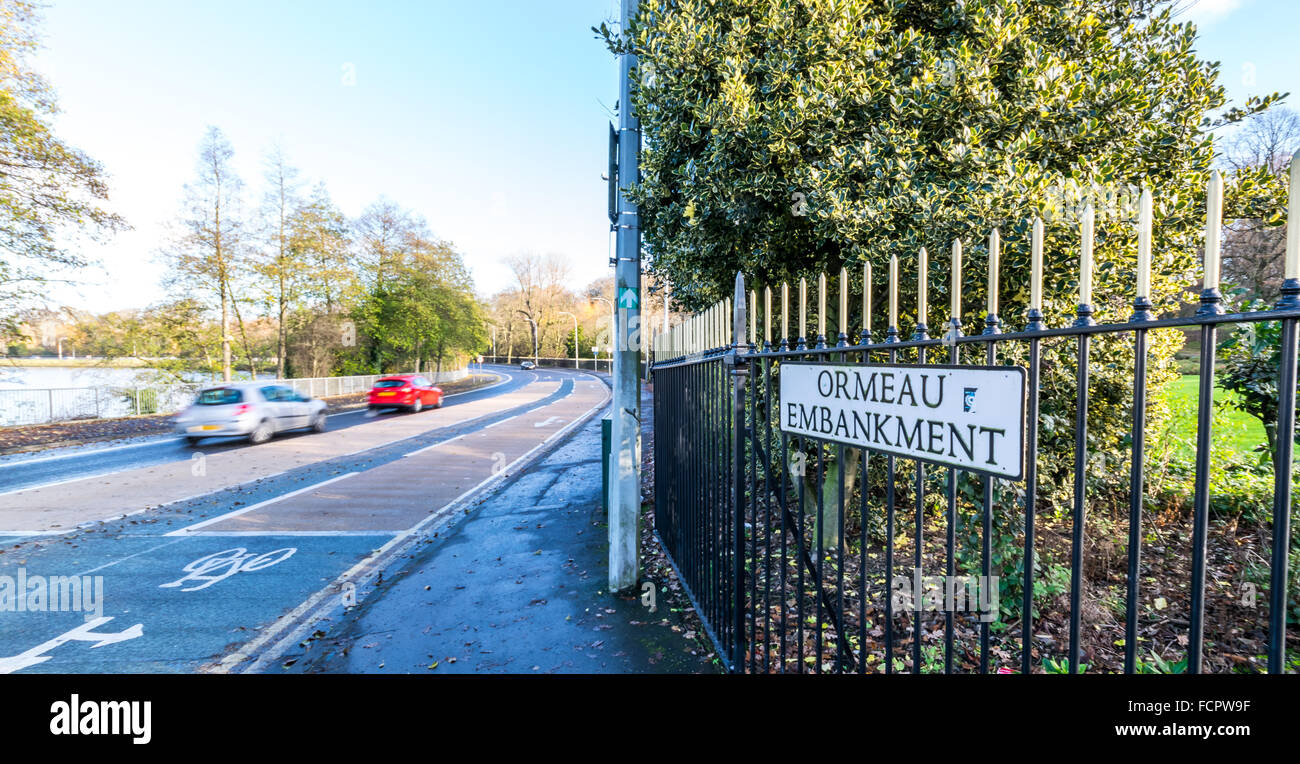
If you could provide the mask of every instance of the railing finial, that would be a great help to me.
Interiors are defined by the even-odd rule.
[[[1139,201],[1138,228],[1138,246],[1136,284],[1136,292],[1133,315],[1130,321],[1141,322],[1153,320],[1151,293],[1151,272],[1153,221],[1153,204],[1150,190],[1143,187]]]
[[[839,331],[836,343],[838,347],[848,346],[849,323],[848,318],[848,275],[846,267],[841,267],[839,274],[839,316],[838,323]]]
[[[872,269],[870,263],[864,260],[863,267],[862,322],[863,328],[859,342],[864,345],[871,343],[871,320],[872,298],[871,294],[872,280]]]
[[[989,253],[988,268],[988,285],[986,325],[982,335],[1000,334],[999,303],[1000,237],[999,228],[994,228],[989,236],[988,249]]]
[[[924,340],[928,338],[927,318],[928,288],[928,254],[926,248],[921,246],[918,253],[918,282],[917,323],[912,340]]]
[[[1035,216],[1032,224],[1031,243],[1031,292],[1029,308],[1027,314],[1027,322],[1026,331],[1044,331],[1047,327],[1043,319],[1042,307],[1043,251],[1044,227],[1042,219]]]
[[[1277,306],[1280,310],[1300,308],[1300,150],[1297,150],[1290,161],[1290,177],[1287,225],[1287,234],[1284,264],[1284,279],[1281,291],[1281,298]]]
[[[1095,215],[1094,207],[1090,202],[1085,208],[1081,222],[1079,301],[1074,326],[1092,326],[1096,323],[1092,316],[1094,311],[1091,302],[1092,290],[1093,246]]]
[[[961,325],[961,290],[963,281],[962,266],[963,250],[960,238],[955,238],[952,243],[951,250],[951,282],[949,334],[953,339],[962,336]]]
[[[1220,315],[1224,313],[1222,303],[1222,296],[1219,289],[1220,279],[1220,245],[1222,221],[1223,179],[1218,170],[1213,170],[1207,188],[1207,201],[1204,254],[1203,290],[1201,296],[1201,304],[1196,314],[1200,316]]]
[[[890,261],[889,272],[889,321],[887,332],[886,343],[894,343],[899,342],[898,317],[898,273],[899,265],[897,255],[893,254]]]

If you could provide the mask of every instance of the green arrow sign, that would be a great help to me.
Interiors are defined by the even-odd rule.
[[[634,309],[638,307],[639,302],[636,290],[630,287],[625,287],[620,289],[619,293],[618,302],[619,307],[629,309]]]

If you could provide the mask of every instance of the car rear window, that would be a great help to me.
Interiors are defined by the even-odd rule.
[[[383,379],[376,382],[374,386],[377,388],[397,388],[407,384],[407,380],[397,379]]]
[[[243,401],[243,392],[237,389],[227,388],[218,388],[201,391],[196,401],[196,405],[224,405],[240,403]]]

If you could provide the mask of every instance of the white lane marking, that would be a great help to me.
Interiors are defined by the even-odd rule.
[[[85,576],[108,568],[134,558],[180,542],[183,539],[176,539],[127,556],[115,559],[109,562],[78,574],[78,576]]]
[[[256,657],[241,673],[255,673],[278,658],[288,646],[297,643],[321,616],[335,607],[334,603],[324,604],[326,600],[337,596],[345,584],[352,583],[350,579],[377,563],[391,552],[398,553],[425,527],[439,519],[450,516],[479,490],[494,481],[504,480],[517,465],[524,464],[551,441],[574,430],[607,406],[612,398],[612,392],[607,387],[605,398],[586,412],[502,469],[431,514],[419,523],[396,536],[346,571],[333,581],[277,620],[240,648],[223,658],[217,666],[207,670],[214,673],[230,673],[232,669],[269,644],[268,649]],[[304,617],[316,610],[315,617]]]
[[[510,421],[517,418],[520,415],[511,416],[480,428],[480,431],[492,428]]]
[[[143,636],[142,624],[138,623],[120,632],[113,633],[95,632],[95,628],[114,619],[110,616],[102,616],[78,626],[17,655],[0,657],[0,674],[6,674],[48,661],[53,657],[43,654],[71,641],[93,642],[91,649],[110,645]]]
[[[48,530],[44,531],[24,530],[0,530],[0,538],[7,537],[32,537],[48,535],[59,535],[71,532],[76,529],[64,529],[60,530]]]
[[[120,471],[121,470],[91,474],[37,485],[0,492],[0,496],[4,496],[51,487],[62,485],[74,482],[108,476]]]
[[[196,559],[185,565],[182,569],[186,574],[177,580],[159,585],[159,588],[177,588],[189,582],[203,582],[199,584],[180,589],[183,593],[205,589],[240,572],[252,572],[277,565],[293,556],[297,552],[297,547],[286,547],[259,554],[250,553],[245,547],[237,547],[216,552]]]
[[[170,443],[179,443],[181,439],[174,437],[161,437],[145,441],[110,447],[59,454],[17,461],[8,461],[0,462],[0,469],[11,467],[22,466],[85,456],[96,456],[102,454],[142,447]]]
[[[540,428],[548,426],[557,421],[565,421],[561,418],[552,416],[543,421],[534,423],[534,428]]]
[[[408,453],[404,454],[401,458],[409,458],[423,453],[435,448],[461,439],[472,433],[463,433],[463,434],[442,440]]]
[[[225,520],[230,519],[283,500],[359,474],[355,472],[349,472],[324,481],[289,492],[258,503],[211,518],[192,525],[163,534],[166,537],[184,536],[192,534],[199,529]]]
[[[396,530],[296,531],[278,530],[274,531],[209,531],[201,534],[201,538],[234,537],[360,537],[393,536],[401,532]]]

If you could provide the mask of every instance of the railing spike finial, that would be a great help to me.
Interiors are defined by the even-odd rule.
[[[1079,300],[1074,326],[1092,326],[1096,323],[1093,318],[1092,293],[1093,253],[1095,215],[1094,206],[1090,203],[1085,207],[1081,221]]]
[[[769,284],[764,290],[764,331],[763,336],[764,340],[763,349],[766,353],[772,351],[771,334],[772,291]]]
[[[871,323],[872,297],[871,293],[872,281],[872,269],[870,263],[864,260],[863,267],[862,317],[862,324],[863,328],[859,343],[865,345],[871,343]]]
[[[749,298],[747,306],[749,329],[749,352],[753,353],[757,348],[757,335],[757,291],[751,288],[749,292]]]
[[[734,300],[730,297],[726,298],[721,309],[720,322],[720,328],[724,338],[723,346],[738,349],[744,345],[745,339],[745,301],[743,280],[738,275],[736,296]]]
[[[1136,293],[1134,305],[1134,312],[1130,320],[1136,322],[1153,321],[1151,294],[1151,274],[1153,219],[1153,202],[1150,190],[1144,187],[1140,194],[1138,216],[1138,247],[1136,281]]]
[[[1220,247],[1222,220],[1223,180],[1219,172],[1215,170],[1211,172],[1207,188],[1203,286],[1200,300],[1201,304],[1195,315],[1203,316],[1223,315],[1222,296],[1219,289],[1220,281]]]
[[[952,243],[951,250],[951,282],[949,334],[953,339],[962,336],[961,325],[961,292],[963,280],[962,268],[963,250],[960,238],[955,238]]]
[[[801,350],[807,349],[807,329],[806,325],[807,311],[807,287],[806,278],[801,277],[799,283],[799,334],[796,345],[796,349]]]
[[[924,340],[928,338],[927,317],[928,309],[928,254],[926,248],[921,246],[918,253],[918,283],[917,322],[914,334],[913,340]]]
[[[1031,291],[1030,302],[1027,314],[1027,322],[1026,331],[1042,331],[1046,330],[1042,308],[1043,256],[1044,225],[1041,218],[1035,217],[1032,224],[1031,241]]]
[[[848,314],[848,275],[846,267],[841,267],[838,280],[839,290],[839,309],[837,347],[843,347],[849,345],[848,338],[849,327]]]
[[[1284,279],[1281,290],[1281,298],[1277,306],[1280,310],[1300,308],[1300,149],[1293,156],[1290,163],[1286,245],[1284,261]]]
[[[816,349],[822,349],[826,347],[826,319],[827,289],[826,274],[823,272],[819,274],[818,287],[818,332],[815,345]]]
[[[778,350],[783,351],[790,349],[789,318],[789,285],[787,281],[783,281],[781,287],[781,335]]]
[[[999,314],[999,278],[1001,242],[999,229],[995,227],[989,235],[988,248],[989,253],[988,266],[988,279],[987,314],[983,336],[1001,333]]]
[[[899,343],[898,316],[898,273],[899,265],[897,255],[893,254],[890,261],[889,270],[889,321],[887,332],[886,343]]]

